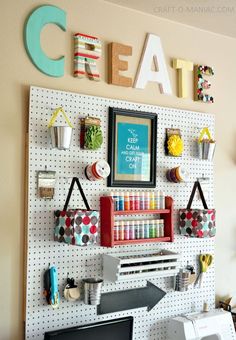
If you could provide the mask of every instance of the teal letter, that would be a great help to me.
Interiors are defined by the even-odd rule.
[[[42,72],[50,76],[55,77],[60,77],[64,75],[64,56],[56,60],[48,58],[43,51],[40,44],[40,34],[43,27],[47,24],[52,23],[58,26],[65,31],[66,29],[66,12],[55,6],[45,5],[36,9],[31,13],[26,22],[24,31],[24,35],[25,47],[30,58],[36,67]]]

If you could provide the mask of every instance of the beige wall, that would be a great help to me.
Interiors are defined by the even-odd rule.
[[[33,66],[25,52],[22,37],[23,24],[30,11],[42,2],[35,0],[1,1],[1,28],[0,32],[1,50],[0,61],[1,79],[0,83],[1,105],[0,137],[1,159],[0,193],[1,207],[0,284],[0,340],[22,340],[22,318],[23,290],[22,286],[24,229],[23,217],[24,205],[24,141],[27,121],[29,88],[29,84],[69,91],[160,105],[214,113],[216,117],[217,143],[217,152],[215,160],[215,190],[218,234],[216,240],[216,278],[217,294],[224,295],[236,292],[235,284],[236,276],[235,266],[236,262],[235,242],[236,236],[236,214],[234,194],[236,190],[235,174],[236,168],[236,118],[234,101],[236,90],[235,82],[236,76],[236,40],[163,20],[109,4],[99,0],[65,0],[43,1],[59,6],[67,12],[67,32],[64,33],[52,25],[43,31],[42,40],[44,48],[50,56],[55,57],[61,54],[66,54],[66,63],[65,76],[58,79],[48,77],[41,73]],[[107,43],[113,41],[133,45],[133,56],[129,58],[130,65],[128,75],[134,77],[147,31],[161,36],[169,69],[174,95],[170,96],[161,95],[156,85],[150,83],[145,90],[118,87],[106,84]],[[191,60],[197,63],[209,64],[216,69],[212,89],[216,102],[213,106],[194,102],[191,93],[187,100],[176,98],[176,73],[170,66],[171,57],[178,57]],[[101,37],[103,44],[103,58],[100,64],[102,79],[100,83],[83,80],[74,79],[72,75],[73,58],[72,60],[73,45],[72,33],[81,32]],[[188,75],[191,83],[192,75]]]

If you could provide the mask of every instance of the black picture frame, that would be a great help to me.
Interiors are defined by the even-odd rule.
[[[107,180],[107,187],[121,187],[154,188],[156,185],[156,169],[157,147],[157,114],[148,112],[138,111],[109,107],[108,134],[108,160],[111,170],[110,174]],[[126,144],[126,140],[133,142]],[[147,152],[143,151],[147,149]],[[137,136],[134,138],[130,137]]]

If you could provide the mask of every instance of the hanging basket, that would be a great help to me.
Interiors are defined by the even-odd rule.
[[[50,131],[51,140],[52,144],[52,147],[61,150],[65,150],[69,149],[71,144],[73,132],[73,127],[65,113],[63,109],[63,108],[60,107],[55,110],[49,123],[48,127]],[[68,126],[53,126],[54,123],[57,117],[60,112],[62,113],[65,119],[68,124]]]
[[[200,135],[197,141],[196,142],[197,146],[198,158],[202,160],[205,160],[212,161],[214,157],[215,147],[216,147],[216,143],[212,138],[208,128],[206,127],[201,130]],[[208,138],[204,138],[204,135],[208,136],[206,137]]]

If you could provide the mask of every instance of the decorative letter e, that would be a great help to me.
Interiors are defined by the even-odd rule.
[[[24,30],[24,35],[25,47],[30,58],[36,67],[42,72],[50,76],[55,77],[60,77],[64,75],[64,56],[63,56],[56,60],[48,58],[43,51],[40,44],[40,34],[43,27],[47,24],[51,23],[59,26],[62,30],[66,31],[66,12],[55,6],[45,5],[36,9],[31,13],[26,22]]]

